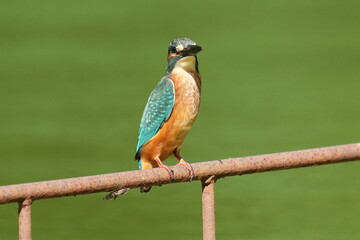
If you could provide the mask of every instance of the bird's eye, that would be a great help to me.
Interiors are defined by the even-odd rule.
[[[173,53],[177,53],[176,47],[172,46],[170,48],[170,52]]]

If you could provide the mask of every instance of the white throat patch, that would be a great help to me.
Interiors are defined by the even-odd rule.
[[[182,58],[176,62],[175,68],[179,67],[188,72],[195,72],[196,70],[196,61],[195,56],[187,56]]]

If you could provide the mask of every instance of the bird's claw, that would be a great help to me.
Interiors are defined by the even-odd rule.
[[[165,169],[168,173],[170,178],[170,182],[171,184],[174,180],[174,171],[172,170],[167,166],[162,163],[159,157],[156,157],[154,160],[156,161],[159,167]]]
[[[173,183],[174,181],[174,176],[175,178],[174,173],[174,171],[170,169],[169,176],[170,174],[170,182]]]
[[[174,181],[174,176],[175,178],[174,173],[175,172],[168,167],[164,168],[166,167],[160,167],[163,168],[166,170],[167,170],[167,171],[169,175],[169,179],[170,183],[173,183]]]
[[[183,166],[186,167],[189,172],[189,179],[190,177],[189,181],[191,182],[193,180],[194,176],[195,176],[194,171],[191,165],[183,159],[181,158],[179,161],[179,163],[175,165]]]

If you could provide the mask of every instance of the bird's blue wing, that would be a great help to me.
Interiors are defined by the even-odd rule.
[[[136,159],[139,160],[140,156],[141,147],[151,139],[160,130],[164,123],[164,122],[168,120],[172,112],[175,100],[174,84],[173,84],[172,80],[167,77],[163,77],[160,81],[156,87],[152,92],[149,98],[142,117],[138,136],[138,140],[136,150]]]

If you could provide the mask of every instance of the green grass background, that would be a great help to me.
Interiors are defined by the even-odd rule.
[[[0,185],[98,174],[137,169],[137,164],[133,160],[139,121],[149,94],[165,71],[167,44],[176,37],[190,37],[205,49],[199,54],[200,70],[203,76],[203,91],[200,115],[184,145],[182,154],[189,162],[193,162],[358,142],[360,126],[360,66],[360,1],[307,0],[246,1],[101,1],[97,0],[79,1],[17,1],[3,0],[0,6]],[[216,185],[217,234],[219,239],[327,239],[360,239],[359,221],[360,217],[359,162],[234,177],[221,180]],[[103,193],[83,196],[37,201],[33,204],[33,238],[39,239],[201,239],[201,217],[200,183],[194,182],[153,188],[149,194],[141,194],[135,189],[117,201],[102,201]],[[0,205],[0,239],[17,239],[17,204]],[[166,162],[169,166],[177,162],[173,158]]]

